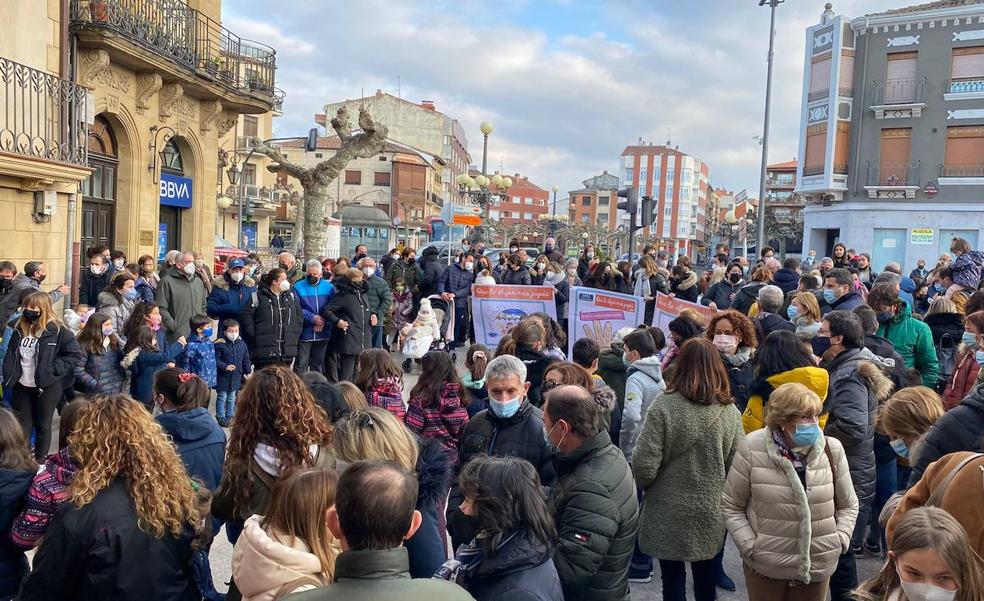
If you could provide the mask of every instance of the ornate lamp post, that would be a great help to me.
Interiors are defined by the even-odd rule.
[[[216,204],[220,211],[219,213],[222,220],[222,236],[224,240],[226,236],[226,221],[225,210],[232,206],[233,200],[224,194],[217,197]]]
[[[738,229],[737,225],[739,220],[736,215],[734,209],[730,209],[724,216],[724,221],[721,225],[720,234],[728,237],[728,246],[730,250],[734,245],[734,237]]]
[[[491,179],[487,177],[487,158],[488,138],[493,130],[492,124],[486,121],[481,124],[480,129],[483,135],[483,157],[481,174],[473,178],[469,175],[465,174],[460,175],[456,181],[460,195],[468,198],[471,203],[478,205],[481,209],[482,224],[474,227],[470,238],[472,242],[482,241],[491,244],[490,207],[500,201],[500,196],[508,194],[508,190],[513,183],[511,178],[495,174]],[[494,191],[489,188],[490,184],[495,187]]]

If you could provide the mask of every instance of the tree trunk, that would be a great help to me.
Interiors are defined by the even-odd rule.
[[[291,252],[297,257],[303,257],[303,235],[305,222],[304,215],[304,208],[305,204],[303,194],[298,200],[297,206],[295,210],[294,228],[292,237]]]
[[[786,237],[783,235],[779,235],[779,252],[781,261],[785,262],[786,258]]]
[[[315,258],[327,254],[327,226],[325,222],[325,213],[326,195],[324,186],[313,186],[305,188],[303,201],[303,217],[304,227],[303,254],[306,259]]]

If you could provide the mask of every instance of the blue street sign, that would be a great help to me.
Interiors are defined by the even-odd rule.
[[[193,186],[193,179],[166,173],[161,173],[159,186],[160,200],[161,205],[171,206],[181,208],[191,208],[192,204]]]

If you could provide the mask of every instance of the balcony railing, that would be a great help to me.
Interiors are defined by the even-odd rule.
[[[984,78],[979,78],[975,79],[971,79],[953,80],[947,81],[945,89],[947,93],[955,94],[966,93],[984,93]]]
[[[984,178],[984,164],[944,164],[939,166],[939,177],[970,178]]]
[[[897,79],[883,80],[874,82],[874,95],[872,104],[876,106],[887,105],[921,103],[925,102],[927,82],[927,77],[909,79]]]
[[[14,154],[83,166],[87,164],[86,141],[87,131],[85,113],[87,91],[85,87],[13,61],[0,57],[0,151]]]
[[[873,186],[896,187],[919,186],[920,161],[907,164],[874,164],[868,161],[867,168],[867,186]]]
[[[111,31],[172,61],[208,79],[213,80],[237,91],[250,92],[270,98],[272,103],[279,97],[275,87],[276,51],[263,44],[241,38],[198,11],[190,8],[181,0],[71,0],[71,23],[76,30],[99,29]],[[282,91],[279,98],[282,103]]]
[[[813,91],[808,94],[808,102],[811,102],[827,98],[829,97],[830,92],[829,88],[824,88],[817,90]]]

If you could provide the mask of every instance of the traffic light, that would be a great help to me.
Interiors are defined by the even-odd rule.
[[[649,196],[643,196],[641,200],[641,209],[642,215],[641,222],[638,226],[639,228],[650,227],[654,223],[655,217],[654,213],[655,209],[655,205],[653,197]]]
[[[632,186],[618,191],[616,195],[620,198],[625,198],[626,200],[617,204],[617,209],[625,211],[631,216],[635,216],[638,209],[638,190]]]

